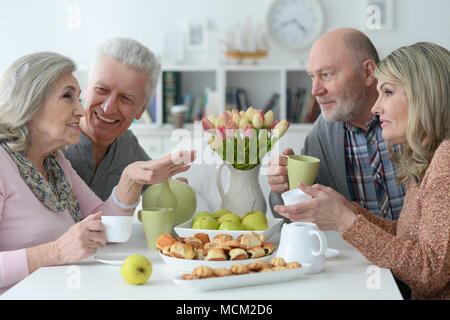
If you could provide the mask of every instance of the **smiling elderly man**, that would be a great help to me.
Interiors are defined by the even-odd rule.
[[[378,216],[397,220],[403,205],[404,193],[403,187],[398,187],[395,178],[395,169],[390,159],[386,145],[382,137],[378,117],[371,114],[371,109],[377,99],[376,80],[372,74],[379,60],[376,49],[366,35],[356,29],[342,28],[324,34],[315,41],[310,51],[307,71],[312,80],[312,94],[320,104],[321,114],[305,141],[304,148],[301,153],[319,158],[321,162],[316,182],[331,187],[343,195],[350,201],[354,201]],[[271,189],[270,202],[274,217],[282,217],[272,209],[276,204],[283,204],[280,194],[289,189],[285,157],[276,156],[271,159],[268,172]],[[293,149],[287,148],[282,154],[294,154]],[[398,147],[394,147],[393,151],[398,153]]]
[[[144,46],[135,40],[124,38],[117,38],[106,41],[98,47],[97,52],[84,93],[84,107],[87,115],[81,119],[80,126],[82,132],[79,144],[69,146],[63,151],[66,157],[80,176],[102,201],[108,198],[114,186],[116,186],[125,167],[134,162],[152,160],[139,144],[137,139],[132,132],[128,130],[134,119],[140,119],[155,91],[161,71],[160,63],[154,54]]]

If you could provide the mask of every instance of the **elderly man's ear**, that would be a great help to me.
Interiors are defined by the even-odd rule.
[[[135,117],[136,120],[139,120],[142,116],[146,109],[147,105],[144,105],[141,110]]]
[[[376,63],[371,59],[368,59],[363,62],[362,67],[363,76],[365,80],[365,82],[367,86],[371,86],[372,84],[376,84],[376,80],[374,76],[373,77],[373,73],[376,67]]]

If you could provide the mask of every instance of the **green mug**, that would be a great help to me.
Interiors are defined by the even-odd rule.
[[[146,237],[147,242],[147,246],[149,250],[156,250],[156,241],[158,237],[165,233],[171,234],[174,222],[174,216],[175,210],[171,208],[160,208],[154,207],[152,208],[145,208],[139,211],[138,212],[138,220],[143,224],[144,230]]]
[[[303,185],[310,186],[315,182],[320,164],[320,159],[311,156],[301,155],[284,155],[288,159],[287,166],[289,185],[290,190],[298,189],[298,182],[301,182]]]

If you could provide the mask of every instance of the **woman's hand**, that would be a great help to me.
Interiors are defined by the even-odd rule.
[[[54,242],[55,249],[57,256],[57,264],[67,264],[77,262],[96,253],[98,247],[104,247],[106,244],[106,237],[101,220],[101,216],[103,215],[103,211],[90,215],[80,222],[73,225],[61,236]]]
[[[274,207],[274,210],[283,216],[293,221],[311,222],[317,224],[321,230],[334,230],[343,233],[347,227],[351,225],[356,217],[352,211],[350,202],[333,189],[316,183],[312,186],[305,186],[299,182],[299,188],[307,194],[311,195],[313,198],[307,201],[288,206],[283,206],[279,205]]]
[[[116,197],[118,201],[124,204],[132,204],[137,202],[141,193],[144,184],[155,184],[160,183],[179,173],[187,171],[190,167],[189,163],[194,162],[196,155],[195,149],[190,151],[180,151],[156,160],[144,161],[135,162],[126,167],[121,176],[121,178],[116,189]]]

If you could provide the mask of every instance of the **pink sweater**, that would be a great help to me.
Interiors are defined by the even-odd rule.
[[[410,286],[413,299],[450,299],[450,140],[445,140],[437,149],[420,186],[410,186],[407,191],[403,207],[398,222],[391,221],[379,218],[354,203],[353,210],[358,215],[353,224],[344,231],[343,238],[357,249],[369,260],[378,266],[391,269],[394,275]]]
[[[68,211],[61,213],[55,213],[42,204],[34,195],[22,178],[16,165],[2,147],[0,147],[0,277],[0,294],[12,285],[23,279],[29,274],[25,249],[55,240],[68,230],[74,223]],[[124,215],[117,208],[110,197],[104,203],[95,195],[74,170],[61,151],[57,151],[56,159],[61,166],[78,199],[83,218],[98,211],[103,210],[105,215]]]

